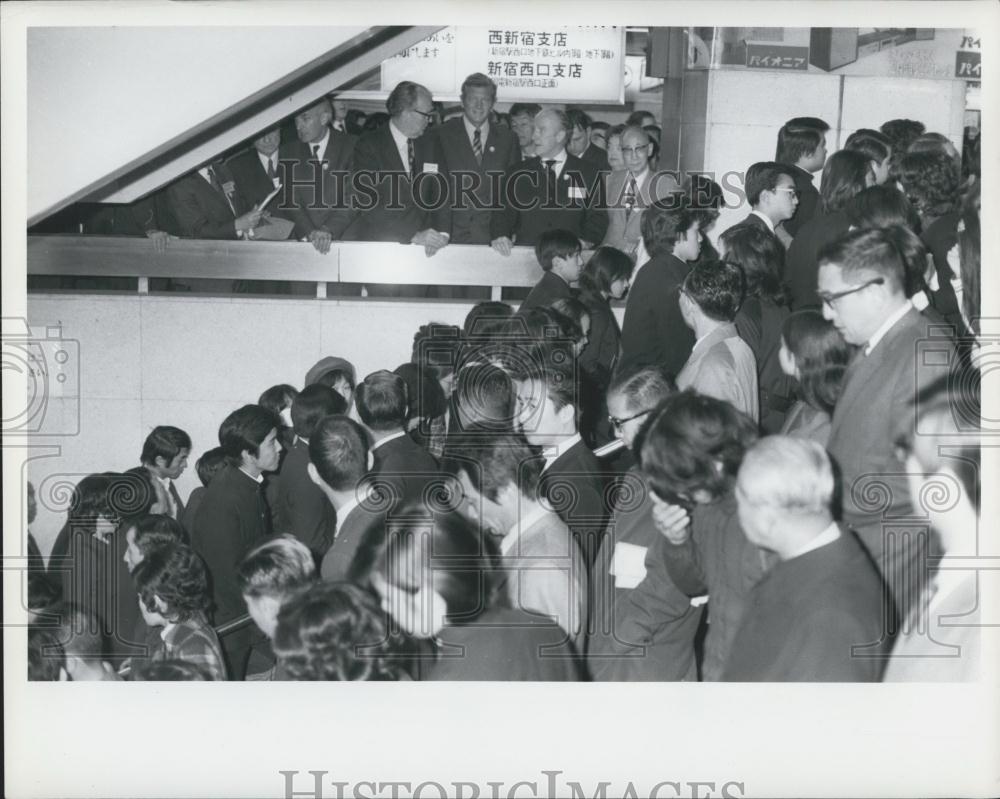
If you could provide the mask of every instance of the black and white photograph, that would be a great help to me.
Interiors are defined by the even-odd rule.
[[[996,521],[999,304],[996,203],[996,45],[1000,8],[995,2],[645,2],[377,3],[82,0],[3,3],[3,424],[5,796],[21,797],[628,797],[997,796],[1000,792],[1000,541]]]

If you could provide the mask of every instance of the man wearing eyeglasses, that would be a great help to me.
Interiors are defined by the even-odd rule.
[[[640,221],[643,209],[649,206],[655,201],[667,201],[671,194],[681,190],[675,176],[661,172],[655,173],[649,168],[654,146],[647,132],[640,127],[630,126],[623,131],[621,138],[621,148],[625,169],[613,171],[607,176],[608,228],[602,244],[620,249],[635,258],[641,239]]]
[[[360,137],[355,150],[349,212],[355,217],[344,238],[369,241],[391,241],[424,246],[428,257],[447,244],[450,237],[450,221],[447,204],[446,183],[441,167],[443,159],[437,137],[424,135],[434,115],[432,96],[424,86],[404,80],[394,88],[385,103],[391,117],[389,123]]]
[[[828,448],[842,472],[843,519],[856,530],[878,565],[894,599],[896,613],[904,617],[917,593],[901,590],[904,585],[916,587],[924,576],[926,552],[915,538],[908,542],[884,520],[912,515],[913,507],[906,480],[895,460],[894,443],[900,433],[914,430],[912,404],[919,391],[947,376],[955,355],[949,337],[929,335],[926,319],[908,302],[904,288],[904,266],[894,229],[852,231],[824,247],[819,254],[818,294],[823,305],[823,314],[850,343],[860,348],[846,371],[842,391],[834,411]]]
[[[783,222],[792,218],[799,203],[799,194],[790,168],[776,162],[761,162],[751,165],[747,170],[745,182],[745,193],[752,210],[737,226],[755,226],[777,237],[778,226]]]

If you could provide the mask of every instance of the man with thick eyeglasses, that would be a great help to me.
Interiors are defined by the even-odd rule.
[[[746,198],[752,209],[750,213],[738,226],[755,226],[777,237],[778,226],[793,217],[798,206],[800,194],[796,186],[791,167],[774,162],[757,162],[748,168],[745,180],[745,190]]]
[[[635,258],[641,238],[640,220],[644,209],[656,202],[663,202],[669,208],[669,197],[681,190],[677,179],[670,173],[652,171],[650,161],[653,154],[654,145],[648,132],[638,127],[628,127],[621,133],[620,146],[625,169],[612,171],[607,177],[608,219],[608,229],[602,244],[620,249]]]
[[[824,247],[819,254],[818,292],[824,317],[831,321],[849,343],[859,347],[845,374],[842,392],[834,411],[828,448],[842,471],[843,520],[857,531],[882,572],[900,618],[907,613],[920,581],[925,577],[926,548],[914,537],[909,540],[886,520],[912,515],[912,504],[905,475],[896,460],[894,444],[899,433],[914,429],[913,401],[918,391],[948,374],[954,354],[950,339],[944,335],[930,336],[927,321],[907,300],[904,287],[904,265],[895,228],[850,232]],[[921,352],[931,342],[935,353]]]

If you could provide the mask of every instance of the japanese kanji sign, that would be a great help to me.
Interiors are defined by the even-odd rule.
[[[458,99],[462,80],[471,73],[482,72],[496,81],[500,101],[620,103],[624,100],[625,29],[621,27],[567,27],[535,26],[529,29],[494,26],[490,27],[448,27],[384,62],[381,69],[381,89],[388,93],[400,80],[412,80],[427,86],[437,99]]]

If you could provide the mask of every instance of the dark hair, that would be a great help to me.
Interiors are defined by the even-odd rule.
[[[514,310],[509,304],[499,301],[485,301],[477,304],[469,311],[463,323],[462,335],[466,338],[473,336],[487,336],[493,333],[502,322],[513,315]]]
[[[742,269],[735,264],[725,261],[716,260],[695,265],[685,278],[682,285],[682,292],[695,302],[704,314],[716,321],[725,322],[732,322],[743,301],[746,281]]]
[[[838,330],[818,310],[806,309],[791,313],[782,324],[781,337],[794,359],[799,372],[798,387],[803,400],[811,407],[831,414],[841,391],[846,368],[851,356],[852,350]]]
[[[591,117],[587,113],[580,109],[576,108],[568,108],[565,112],[567,120],[569,124],[567,130],[571,132],[573,129],[578,128],[585,130],[589,129],[592,123]]]
[[[159,484],[145,466],[138,466],[130,469],[120,475],[115,475],[109,488],[109,507],[120,522],[130,522],[137,517],[150,513],[159,498],[158,488],[165,493],[165,489]]]
[[[827,128],[822,129],[811,125],[795,125],[791,121],[782,126],[778,133],[775,160],[779,162],[794,165],[803,157],[811,155],[824,143]]]
[[[516,116],[527,115],[534,117],[542,110],[541,106],[535,103],[526,102],[519,102],[511,105],[507,115],[512,118]]]
[[[366,112],[362,110],[353,108],[348,110],[344,122],[346,132],[352,135],[360,135],[364,129],[364,122],[367,116]]]
[[[558,320],[564,325],[564,332],[567,337],[577,340],[583,338],[583,317],[590,317],[591,312],[583,302],[575,296],[561,298],[552,303],[549,308],[563,319]],[[564,321],[570,323],[565,326]]]
[[[868,129],[862,129],[850,134],[844,145],[844,149],[859,152],[871,161],[881,164],[891,154],[891,145],[888,138],[880,132]]]
[[[635,266],[634,261],[624,252],[612,246],[601,246],[594,251],[584,268],[579,281],[581,299],[589,307],[599,304],[606,305],[608,301],[605,295],[610,295],[611,285],[617,281],[629,279]]]
[[[926,129],[923,123],[907,119],[894,119],[883,124],[880,130],[888,139],[892,148],[892,154],[890,164],[890,173],[895,176],[899,161],[911,145]]]
[[[242,462],[242,454],[245,450],[255,457],[259,455],[259,446],[265,440],[272,430],[280,430],[283,426],[279,417],[272,412],[258,405],[248,404],[229,414],[221,424],[219,430],[220,445],[230,463],[238,467]]]
[[[610,129],[611,125],[603,121],[597,120],[591,122],[591,127],[590,125],[592,131],[596,130],[601,131],[605,133]]]
[[[368,132],[380,129],[390,121],[390,115],[385,112],[370,112],[367,116],[363,125],[363,131]]]
[[[474,88],[485,88],[490,90],[492,100],[495,102],[497,94],[497,86],[495,82],[484,74],[479,72],[473,73],[466,77],[461,86],[460,93],[463,98],[465,96],[467,89]]]
[[[958,235],[961,281],[963,290],[962,303],[966,318],[978,335],[980,325],[979,321],[981,305],[981,224],[980,220],[981,198],[981,181],[977,179],[970,188],[964,200]]]
[[[426,93],[430,98],[431,94],[423,85],[404,80],[397,84],[390,93],[386,101],[386,108],[391,117],[397,116],[404,111],[411,109],[417,104],[420,93]]]
[[[135,546],[142,552],[144,558],[148,557],[151,552],[164,547],[177,544],[188,544],[188,538],[187,533],[182,525],[175,519],[165,514],[147,514],[136,519],[124,530],[133,529]]]
[[[400,659],[403,639],[392,631],[386,615],[373,595],[359,586],[343,582],[320,582],[286,602],[279,611],[273,646],[281,671],[292,680],[307,681],[323,681],[398,680],[406,673]]]
[[[685,203],[681,203],[680,207],[667,207],[654,203],[643,211],[640,222],[641,235],[646,250],[650,257],[656,257],[672,254],[675,245],[693,225],[700,222],[700,216]]]
[[[607,139],[609,140],[615,136],[622,136],[629,125],[625,124],[619,124],[609,127],[607,133]]]
[[[847,216],[852,227],[865,229],[889,227],[895,225],[908,227],[915,232],[921,227],[919,217],[906,195],[892,184],[868,187],[851,198],[846,207]]]
[[[842,210],[854,196],[866,188],[866,178],[871,169],[871,164],[865,156],[855,151],[841,150],[830,156],[824,166],[820,191],[822,211],[827,214]]]
[[[200,480],[204,486],[207,486],[215,475],[222,470],[226,463],[226,458],[224,450],[220,447],[215,447],[206,451],[200,456],[196,462],[195,467]]]
[[[340,394],[328,386],[316,383],[306,387],[296,396],[291,406],[291,417],[295,434],[302,438],[308,439],[318,424],[324,417],[334,415],[347,413],[347,402]]]
[[[707,175],[699,173],[694,173],[689,175],[684,185],[684,194],[691,209],[702,214],[704,221],[700,227],[706,228],[710,226],[718,216],[724,201],[723,191],[720,185]]]
[[[166,660],[151,661],[133,670],[131,677],[131,681],[147,681],[151,682],[174,681],[211,681],[211,677],[203,668],[191,662],[178,659],[164,659]]]
[[[86,608],[73,602],[61,602],[47,609],[47,613],[59,619],[54,629],[63,652],[66,656],[72,656],[88,661],[101,661],[104,649],[104,641],[101,622],[96,615]]]
[[[294,594],[310,586],[316,579],[315,561],[312,554],[306,545],[293,536],[285,534],[267,540],[253,548],[243,559],[236,570],[236,579],[241,595],[253,597],[269,596],[283,598]]]
[[[654,409],[664,399],[678,390],[673,377],[659,367],[650,366],[641,368],[616,377],[608,389],[607,396],[619,394],[625,399],[628,408],[634,411]]]
[[[332,416],[325,418],[318,424],[310,438],[309,445],[310,460],[321,478],[334,491],[346,491],[354,489],[368,471],[368,440],[364,429],[356,422],[346,416]]]
[[[99,516],[114,521],[133,515],[152,504],[149,495],[153,490],[147,471],[145,483],[141,477],[108,472],[89,475],[80,480],[73,489],[70,506],[67,512],[67,526],[72,531],[93,531]]]
[[[897,165],[897,178],[920,214],[922,218],[939,217],[955,210],[959,200],[961,181],[960,165],[948,156],[939,152],[930,151],[917,153],[909,152],[903,155]]]
[[[278,384],[267,389],[261,394],[257,404],[277,415],[283,410],[290,407],[293,403],[299,392],[292,386],[287,384]]]
[[[402,377],[386,370],[380,370],[370,374],[356,387],[354,401],[361,421],[372,430],[381,432],[401,427],[405,428],[407,422],[409,401],[406,384]]]
[[[438,380],[454,372],[462,340],[462,330],[459,326],[432,322],[421,326],[414,335],[411,356],[411,363],[418,365],[425,369],[432,369]]]
[[[662,499],[690,504],[696,491],[706,491],[715,500],[725,494],[736,474],[745,452],[757,437],[756,426],[751,419],[734,408],[730,403],[711,397],[701,395],[690,389],[669,396],[661,403],[643,428],[641,443],[636,448],[640,456],[641,468],[651,488]]]
[[[721,234],[719,242],[725,245],[726,259],[742,268],[746,281],[745,296],[766,299],[777,305],[787,304],[787,296],[782,283],[782,276],[784,272],[785,249],[776,236],[756,226],[746,225],[739,225],[730,228]]]
[[[376,571],[390,584],[407,591],[418,591],[423,585],[424,569],[429,570],[432,589],[444,599],[447,609],[445,620],[452,625],[470,624],[489,609],[506,605],[503,574],[498,565],[498,552],[489,535],[455,511],[437,514],[425,519],[426,512],[420,505],[402,509],[400,516],[405,519],[417,519],[416,523],[392,525],[384,535],[367,539],[374,545],[374,552],[362,554],[359,559],[370,565],[368,572]],[[421,574],[412,574],[414,565]]]
[[[447,406],[447,401],[443,390],[438,380],[437,372],[432,368],[419,366],[413,363],[404,363],[395,369],[393,373],[403,378],[406,384],[409,403],[407,415],[408,419],[423,418],[437,418],[445,413]]]
[[[550,271],[553,266],[553,258],[558,257],[565,259],[582,251],[582,245],[578,237],[572,232],[562,229],[552,229],[544,232],[540,235],[535,246],[536,257],[543,271]]]
[[[479,436],[469,441],[456,439],[449,434],[442,457],[442,472],[456,476],[464,472],[476,491],[492,501],[496,501],[501,490],[512,483],[523,496],[533,500],[538,497],[538,487],[544,462],[536,448],[532,447],[520,433],[506,433],[492,436]]]
[[[211,605],[211,599],[206,568],[200,557],[188,545],[177,544],[157,549],[150,553],[137,566],[132,575],[140,600],[149,612],[159,612],[154,598],[159,597],[167,607],[163,615],[169,621],[184,621],[199,613],[205,613]]]
[[[150,433],[145,440],[140,458],[140,464],[154,464],[157,457],[163,457],[168,465],[183,450],[191,451],[192,443],[190,437],[186,432],[176,427],[168,426],[157,426]]]
[[[829,263],[839,266],[845,278],[864,280],[871,272],[885,279],[887,288],[905,293],[906,281],[906,264],[901,249],[904,228],[896,226],[891,228],[849,231],[821,248],[817,260],[819,266]]]
[[[65,667],[65,653],[59,639],[58,632],[51,628],[32,623],[28,630],[28,651],[27,664],[29,681],[59,681],[62,671]]]
[[[60,600],[62,595],[61,586],[40,567],[37,569],[29,567],[27,573],[27,611],[32,612],[38,612],[45,611]]]
[[[634,110],[625,121],[625,126],[642,127],[642,120],[647,116],[655,119],[655,115],[648,111],[640,110]]]
[[[793,177],[785,165],[775,162],[759,162],[751,165],[747,171],[745,181],[745,190],[748,202],[753,206],[757,205],[760,201],[760,196],[763,191],[773,191],[777,185],[778,181],[782,176]]]
[[[506,370],[492,363],[475,363],[464,366],[457,372],[454,392],[452,397],[453,407],[448,432],[476,430],[500,432],[510,432],[513,428],[515,405],[513,385],[509,374]]]

